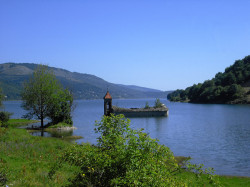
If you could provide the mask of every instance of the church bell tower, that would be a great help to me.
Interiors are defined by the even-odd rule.
[[[110,116],[111,113],[113,113],[112,104],[112,98],[108,90],[106,94],[104,97],[104,115],[106,116]]]

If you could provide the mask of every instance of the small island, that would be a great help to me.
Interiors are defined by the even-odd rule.
[[[168,116],[169,112],[168,108],[157,99],[156,101],[156,105],[154,107],[150,107],[146,104],[147,105],[143,108],[121,108],[116,106],[112,106],[112,98],[108,90],[106,94],[104,97],[104,115],[108,116],[112,113],[115,115],[123,114],[126,117],[157,117]]]

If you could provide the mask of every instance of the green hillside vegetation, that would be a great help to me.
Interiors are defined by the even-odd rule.
[[[102,99],[104,94],[107,90],[107,88],[112,91],[112,97],[115,98],[163,98],[167,96],[167,92],[135,86],[130,86],[110,83],[94,75],[72,72],[59,68],[49,67],[49,69],[53,71],[57,79],[64,87],[72,91],[75,99]],[[23,82],[28,81],[29,77],[34,71],[37,68],[38,64],[22,63],[7,63],[3,64],[0,64],[0,86],[4,94],[8,100],[16,100],[21,99],[20,92],[23,86]]]
[[[195,84],[193,86],[189,87],[184,90],[177,90],[168,95],[167,98],[171,101],[175,101],[197,103],[214,103],[243,104],[247,103],[250,104],[250,56],[246,56],[243,60],[236,60],[234,64],[230,67],[226,68],[224,73],[218,72],[212,80],[208,80],[203,83]]]

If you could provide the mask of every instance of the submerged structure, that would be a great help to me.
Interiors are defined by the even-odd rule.
[[[112,112],[113,114],[112,103],[112,98],[108,90],[107,92],[103,99],[104,99],[104,115],[109,116]]]
[[[112,98],[108,90],[106,94],[104,97],[104,115],[108,116],[112,113],[116,115],[122,114],[126,117],[155,117],[168,116],[169,111],[167,107],[163,104],[159,107],[155,108],[156,107],[140,108],[121,108],[116,106],[112,106]]]

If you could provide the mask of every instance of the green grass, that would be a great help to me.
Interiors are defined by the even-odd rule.
[[[68,127],[72,127],[72,125],[62,122],[61,123],[57,123],[59,124],[49,126],[48,128],[59,128]]]
[[[34,123],[39,122],[38,120],[34,120],[22,119],[11,119],[7,122],[7,126],[10,127],[19,127],[28,125]]]
[[[72,143],[71,143],[54,138],[46,138],[34,136],[29,135],[27,131],[23,129],[5,128],[0,128],[0,179],[5,180],[3,178],[7,179],[7,186],[60,186],[68,184],[68,178],[73,177],[75,172],[79,168],[74,167],[67,163],[63,163],[62,166],[51,179],[48,177],[48,173],[60,154],[68,147],[72,146]],[[1,180],[0,181],[0,187],[1,185]]]
[[[221,185],[221,186],[230,187],[250,187],[250,177],[245,177],[227,176],[222,176],[216,175],[217,181],[219,181]],[[181,178],[189,180],[191,184],[192,184],[194,180],[195,182],[196,176],[194,173],[186,172],[182,172],[180,175]],[[200,180],[207,180],[206,177],[206,175],[202,175]],[[209,184],[205,186],[214,186],[211,184]]]
[[[59,156],[67,149],[70,149],[75,145],[71,143],[60,139],[32,136],[25,129],[5,128],[0,128],[0,185],[17,186],[68,186],[70,178],[74,178],[76,174],[80,172],[80,168],[77,166],[73,166],[67,162],[60,163],[61,168],[56,168],[55,173],[50,179],[49,173],[57,161]],[[250,178],[246,177],[238,177],[218,176],[218,180],[221,182],[222,186],[250,186]],[[189,181],[190,186],[197,186],[197,179],[195,173],[186,172],[183,170],[178,176],[178,178]],[[178,163],[180,163],[187,158],[183,157],[175,157]],[[207,180],[205,175],[203,175],[200,180]],[[5,184],[5,178],[7,181]]]
[[[219,176],[219,179],[224,186],[237,187],[250,187],[250,177],[244,177],[228,176]]]
[[[224,176],[216,175],[218,179],[222,185],[222,186],[239,187],[250,187],[250,177],[246,177],[230,176]],[[175,155],[175,159],[178,164],[182,166],[184,162],[189,160],[191,159],[190,157],[176,156]],[[191,179],[191,181],[195,181],[193,180],[197,177],[192,173],[188,172],[183,172],[181,175],[181,177],[188,179]],[[205,175],[202,176],[203,180],[207,180],[205,179]]]

